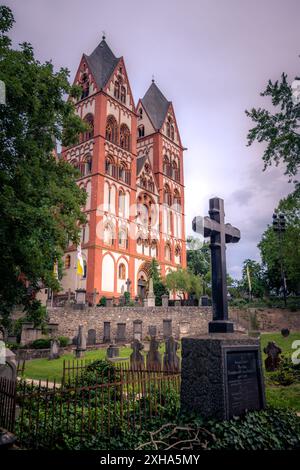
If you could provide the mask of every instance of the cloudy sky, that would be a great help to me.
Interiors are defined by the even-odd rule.
[[[185,153],[186,225],[187,234],[191,234],[191,220],[196,215],[206,215],[208,207],[208,199],[213,196],[225,198],[226,221],[240,228],[242,236],[240,243],[227,248],[228,271],[235,277],[240,276],[242,263],[245,258],[259,259],[257,244],[279,200],[292,190],[282,169],[274,168],[262,172],[262,145],[246,147],[246,134],[251,125],[243,110],[268,105],[268,100],[259,96],[269,79],[276,80],[284,70],[291,81],[299,74],[300,66],[300,4],[299,0],[156,0],[149,1],[135,0],[90,0],[86,2],[79,0],[3,0],[14,11],[16,24],[11,34],[14,44],[27,40],[34,46],[37,58],[42,61],[51,59],[55,67],[68,67],[73,78],[83,52],[90,54],[101,39],[104,29],[108,43],[116,56],[124,56],[129,77],[136,102],[146,91],[154,74],[156,83],[165,95],[174,105],[183,143],[188,149]]]

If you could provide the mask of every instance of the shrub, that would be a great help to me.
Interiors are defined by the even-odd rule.
[[[69,343],[69,338],[65,336],[60,336],[59,338],[58,336],[58,340],[59,342],[61,347],[66,347]]]
[[[33,349],[46,349],[50,348],[50,343],[51,339],[49,338],[40,338],[42,339],[38,339],[32,342],[30,345]]]
[[[286,354],[282,356],[282,357],[277,370],[268,374],[268,380],[278,385],[288,386],[296,382],[300,382],[300,364],[293,364],[291,358],[290,354]]]
[[[97,305],[97,306],[104,307],[106,306],[106,297],[104,296],[103,295],[100,299],[98,304]]]

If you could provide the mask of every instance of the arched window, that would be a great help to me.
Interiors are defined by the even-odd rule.
[[[169,159],[167,155],[165,155],[164,158],[163,164],[163,168],[164,174],[168,176],[168,177],[172,177],[172,171]]]
[[[114,157],[107,157],[105,161],[105,170],[106,174],[107,174],[115,178],[116,178],[116,167],[115,162],[113,158]]]
[[[118,204],[119,206],[119,216],[124,217],[125,215],[125,194],[123,190],[119,190]]]
[[[170,128],[170,124],[169,119],[166,124],[166,129],[167,137],[170,137],[171,132]]]
[[[120,97],[120,85],[118,81],[115,81],[114,88],[114,97],[117,99],[121,98]]]
[[[145,133],[145,130],[144,125],[140,125],[138,128],[138,136],[139,138],[144,137]]]
[[[179,166],[178,166],[176,161],[174,159],[172,165],[173,173],[173,177],[176,181],[180,181],[180,173]]]
[[[122,161],[119,167],[118,174],[119,179],[124,182],[125,182],[126,166],[127,165],[123,162]]]
[[[82,90],[81,99],[83,99],[89,95],[89,82],[88,75],[85,71],[82,75],[81,80],[81,84]]]
[[[169,243],[166,243],[165,248],[165,259],[168,261],[172,260],[171,259],[171,248]]]
[[[65,260],[65,269],[69,269],[71,265],[71,257],[70,255],[66,255]]]
[[[175,249],[175,256],[177,259],[177,263],[181,263],[181,249],[179,245],[177,245]]]
[[[171,139],[174,140],[174,126],[175,125],[171,124],[170,135]]]
[[[83,273],[82,278],[85,279],[86,279],[87,275],[87,264],[86,260],[83,260]]]
[[[121,92],[120,99],[122,103],[125,103],[126,101],[126,88],[123,86],[121,86]]]
[[[84,160],[84,175],[87,175],[91,173],[92,169],[92,157],[91,155],[87,155]]]
[[[130,144],[130,131],[127,125],[123,124],[120,127],[120,145],[123,149],[128,150],[129,150]]]
[[[108,116],[106,126],[106,139],[109,141],[113,143],[117,143],[118,137],[118,128],[116,119],[112,116]]]
[[[143,109],[141,108],[139,108],[139,113],[138,111],[139,117],[139,119],[142,119],[143,117]]]
[[[154,192],[154,183],[152,179],[149,179],[148,183],[148,187],[149,191]]]
[[[176,210],[180,212],[181,210],[181,198],[178,190],[176,188],[174,191],[174,205],[175,210]]]
[[[88,129],[86,131],[85,130],[81,136],[81,141],[85,141],[90,139],[93,138],[94,134],[94,119],[92,114],[88,114],[84,119],[84,122],[88,125]]]
[[[104,243],[108,245],[113,245],[114,241],[113,233],[113,229],[112,229],[111,225],[107,224],[104,229]]]
[[[172,202],[172,198],[171,194],[170,187],[166,184],[164,188],[164,201],[167,205],[171,206]]]
[[[154,239],[151,243],[151,256],[153,257],[157,257],[158,255],[158,250],[157,241],[155,240]]]
[[[124,264],[122,262],[119,266],[119,270],[118,275],[119,279],[125,280],[126,278],[126,268]]]
[[[119,231],[118,241],[119,245],[119,247],[124,248],[122,249],[127,249],[128,247],[128,240],[127,233],[126,229],[122,228]]]

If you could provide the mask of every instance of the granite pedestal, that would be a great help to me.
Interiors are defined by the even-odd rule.
[[[235,333],[222,334],[214,333],[196,337],[187,337],[182,339],[181,405],[183,412],[194,412],[205,418],[213,418],[219,420],[229,419],[234,416],[243,415],[246,411],[263,409],[265,405],[265,400],[260,348],[258,339]]]

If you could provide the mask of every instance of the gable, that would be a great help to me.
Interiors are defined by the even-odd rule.
[[[118,61],[114,68],[104,89],[105,92],[125,106],[129,108],[132,112],[135,109],[134,101],[128,77],[123,57],[121,57]],[[124,91],[124,94],[121,92]],[[122,98],[125,97],[125,100]]]
[[[143,105],[142,100],[139,100],[136,110],[136,112],[138,115],[138,119],[137,123],[138,129],[140,126],[144,126],[144,136],[150,135],[151,134],[155,132],[155,129],[149,116],[146,110]],[[139,139],[139,135],[138,133],[138,137]]]
[[[175,115],[174,110],[172,103],[170,103],[167,112],[162,126],[161,131],[165,136],[172,140],[176,144],[181,146],[181,141],[179,132]]]
[[[148,158],[148,154],[138,158],[137,161],[137,185],[146,190],[148,190],[152,192],[157,194],[158,193],[155,175],[154,175],[149,157]],[[153,186],[152,188],[151,184],[152,182]]]

